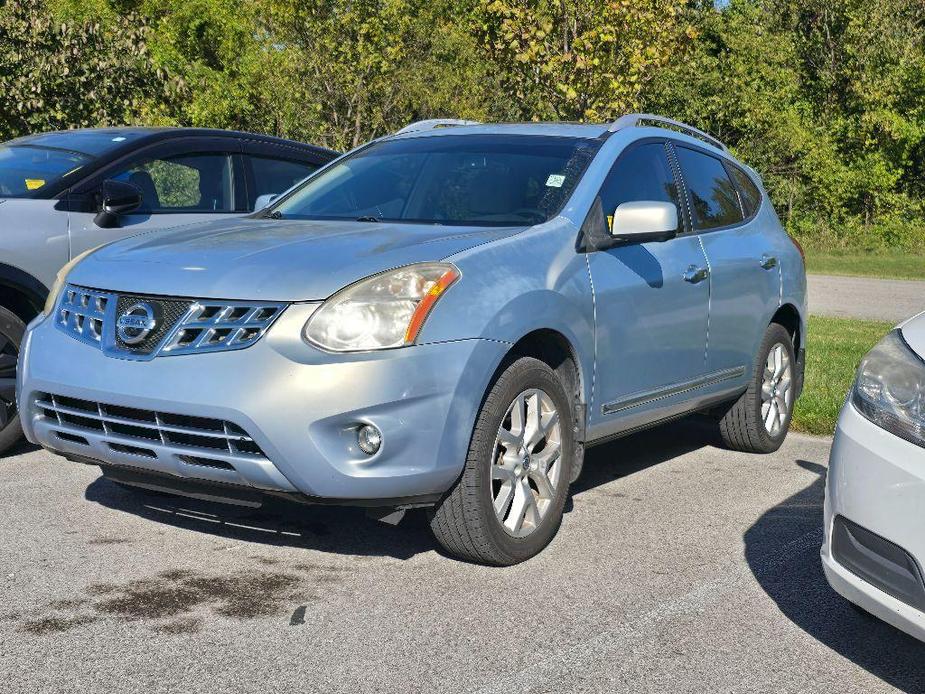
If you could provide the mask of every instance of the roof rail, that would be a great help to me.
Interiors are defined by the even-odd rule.
[[[659,115],[640,113],[625,114],[609,126],[609,132],[614,132],[631,127],[636,127],[643,123],[652,123],[659,127],[667,126],[683,133],[701,140],[723,151],[728,151],[727,146],[718,139],[703,131],[681,122]]]
[[[457,119],[428,119],[414,122],[398,130],[395,134],[402,134],[430,130],[445,127],[472,125],[476,125],[481,124],[477,121]]]

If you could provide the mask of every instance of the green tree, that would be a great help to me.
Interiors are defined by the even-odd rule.
[[[0,7],[0,138],[4,139],[37,131],[146,121],[150,104],[169,102],[180,87],[154,65],[148,50],[150,28],[142,16],[131,14],[120,15],[105,23],[92,19],[65,21],[47,11],[41,3],[24,0],[12,0]]]

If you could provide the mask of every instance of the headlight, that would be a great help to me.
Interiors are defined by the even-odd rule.
[[[894,330],[876,345],[863,359],[858,370],[852,397],[853,404],[866,418],[886,430],[912,443],[925,447],[925,363],[904,341],[899,330]]]
[[[332,351],[361,351],[394,348],[413,344],[431,310],[442,295],[461,275],[455,266],[445,263],[421,263],[374,275],[346,288],[329,298],[312,316],[305,325],[304,334],[306,339],[324,349]]]
[[[66,283],[68,275],[75,266],[83,259],[98,248],[92,248],[87,250],[75,257],[62,267],[57,274],[54,282],[47,297],[43,310],[44,315],[47,316],[53,312],[58,296]]]

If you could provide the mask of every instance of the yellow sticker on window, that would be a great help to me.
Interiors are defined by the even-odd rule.
[[[36,190],[44,186],[46,182],[44,179],[25,179],[25,183],[28,190]]]

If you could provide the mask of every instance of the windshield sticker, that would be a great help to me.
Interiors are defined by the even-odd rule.
[[[546,187],[554,187],[558,188],[562,186],[565,180],[565,175],[551,174],[548,178],[546,182]]]
[[[28,190],[36,190],[44,186],[46,182],[44,179],[25,179],[25,185]]]

